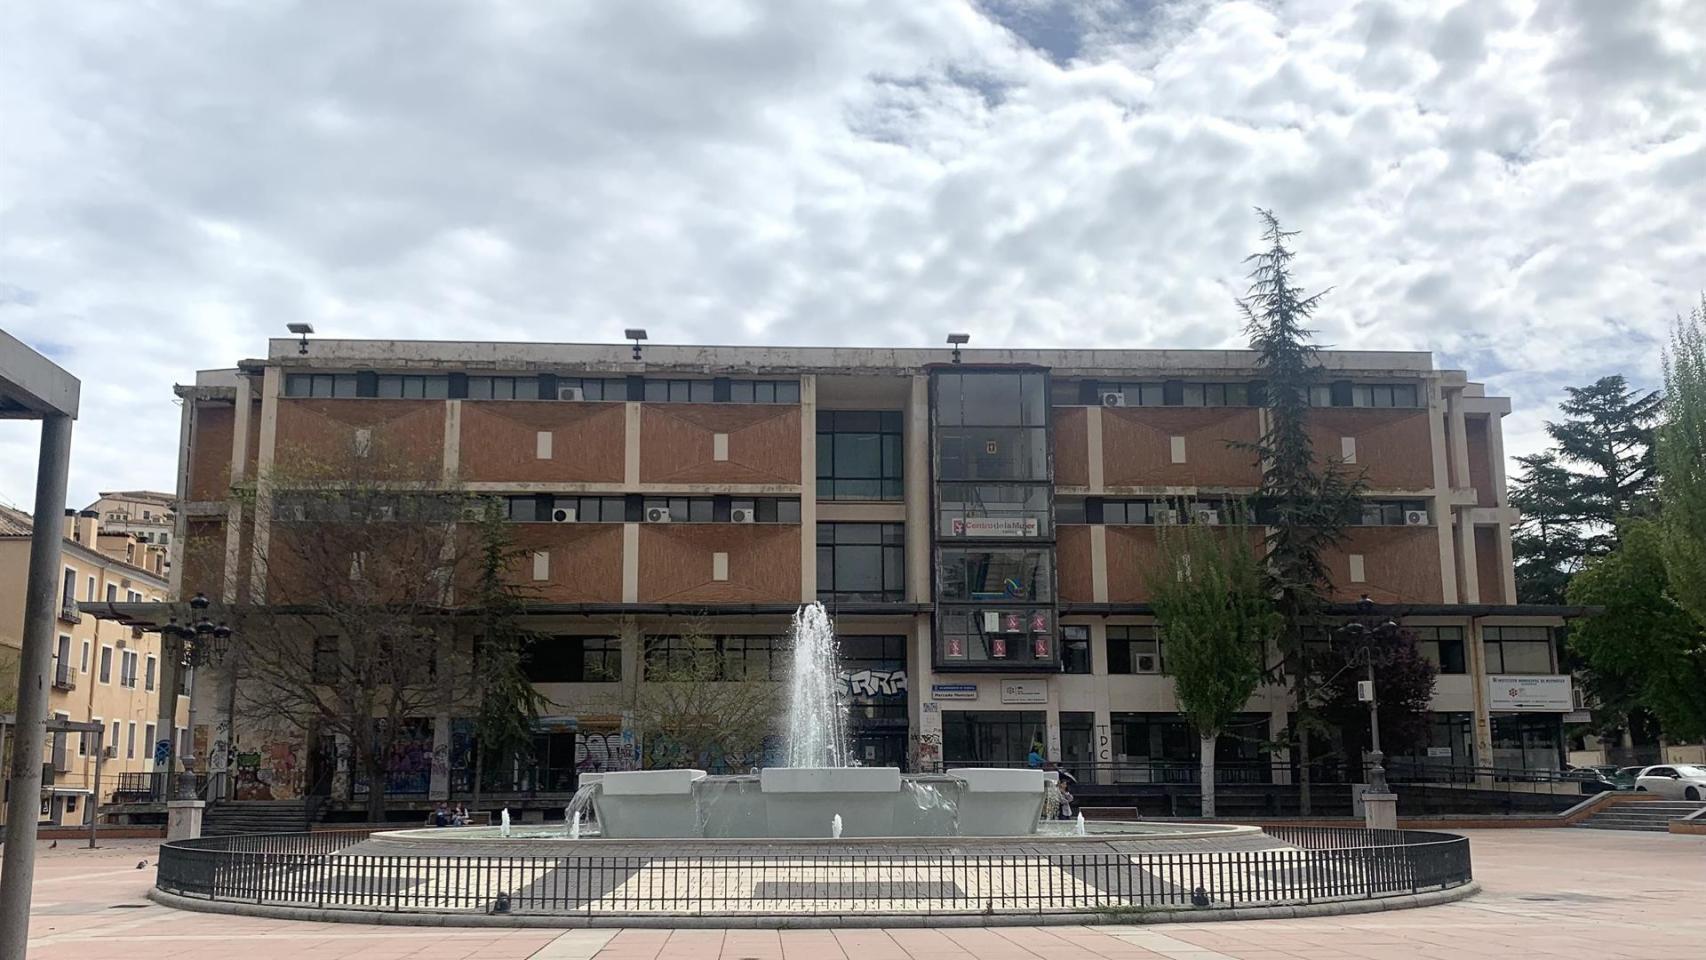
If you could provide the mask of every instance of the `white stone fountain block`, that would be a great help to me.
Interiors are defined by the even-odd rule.
[[[766,768],[760,771],[760,783],[772,837],[831,837],[833,817],[842,816],[844,838],[893,836],[895,799],[902,787],[898,767],[852,767],[848,768]]]
[[[602,775],[600,791],[592,800],[604,837],[637,839],[648,838],[693,837],[698,835],[698,819],[694,789],[696,783],[707,776],[703,770],[611,771]]]
[[[1026,836],[1035,832],[1044,801],[1045,771],[1032,769],[959,768],[946,770],[947,775],[963,780],[967,786],[959,801],[959,833],[964,836]]]

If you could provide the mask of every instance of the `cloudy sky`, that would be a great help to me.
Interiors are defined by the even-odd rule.
[[[0,325],[83,378],[70,499],[79,507],[101,488],[172,488],[178,417],[170,385],[254,355],[290,321],[312,321],[323,336],[607,341],[640,324],[659,342],[935,344],[949,328],[971,330],[975,345],[1226,346],[1242,342],[1232,303],[1257,232],[1252,206],[1270,206],[1297,230],[1302,280],[1335,287],[1318,322],[1322,342],[1342,347],[1427,349],[1516,401],[1506,428],[1513,454],[1533,449],[1562,388],[1618,371],[1651,385],[1667,323],[1706,288],[1706,3],[1690,0],[1139,2],[1135,0],[965,0],[588,2],[15,0],[0,10]],[[27,505],[32,492],[35,426],[0,423],[0,498]]]

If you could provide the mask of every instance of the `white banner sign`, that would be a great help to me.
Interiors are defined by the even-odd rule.
[[[970,517],[955,519],[951,523],[952,534],[956,536],[985,537],[1034,537],[1038,535],[1038,522],[1036,518],[1009,518]]]
[[[1493,711],[1544,712],[1570,712],[1574,707],[1572,695],[1571,678],[1567,675],[1492,675],[1487,678],[1489,707]]]
[[[1048,700],[1046,680],[1003,680],[1001,688],[1001,702],[1009,704],[1046,704]]]
[[[966,684],[933,684],[931,690],[932,697],[936,700],[978,700],[978,687],[974,682]]]

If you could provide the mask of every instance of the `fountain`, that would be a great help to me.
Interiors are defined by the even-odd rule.
[[[851,766],[846,708],[840,698],[838,647],[830,618],[820,603],[802,607],[793,618],[793,662],[787,697],[785,766],[764,768],[755,775],[709,776],[702,770],[618,771],[587,778],[569,807],[569,817],[590,804],[598,818],[601,837],[612,839],[671,838],[855,838],[909,836],[1026,836],[1037,832],[1046,775],[1041,770],[951,769],[944,775],[902,775],[897,768]]]

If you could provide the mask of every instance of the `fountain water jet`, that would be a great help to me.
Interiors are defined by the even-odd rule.
[[[793,660],[788,693],[785,766],[797,768],[843,768],[849,766],[848,728],[846,710],[841,700],[839,674],[840,655],[831,620],[822,604],[814,602],[799,609],[793,619]]]

